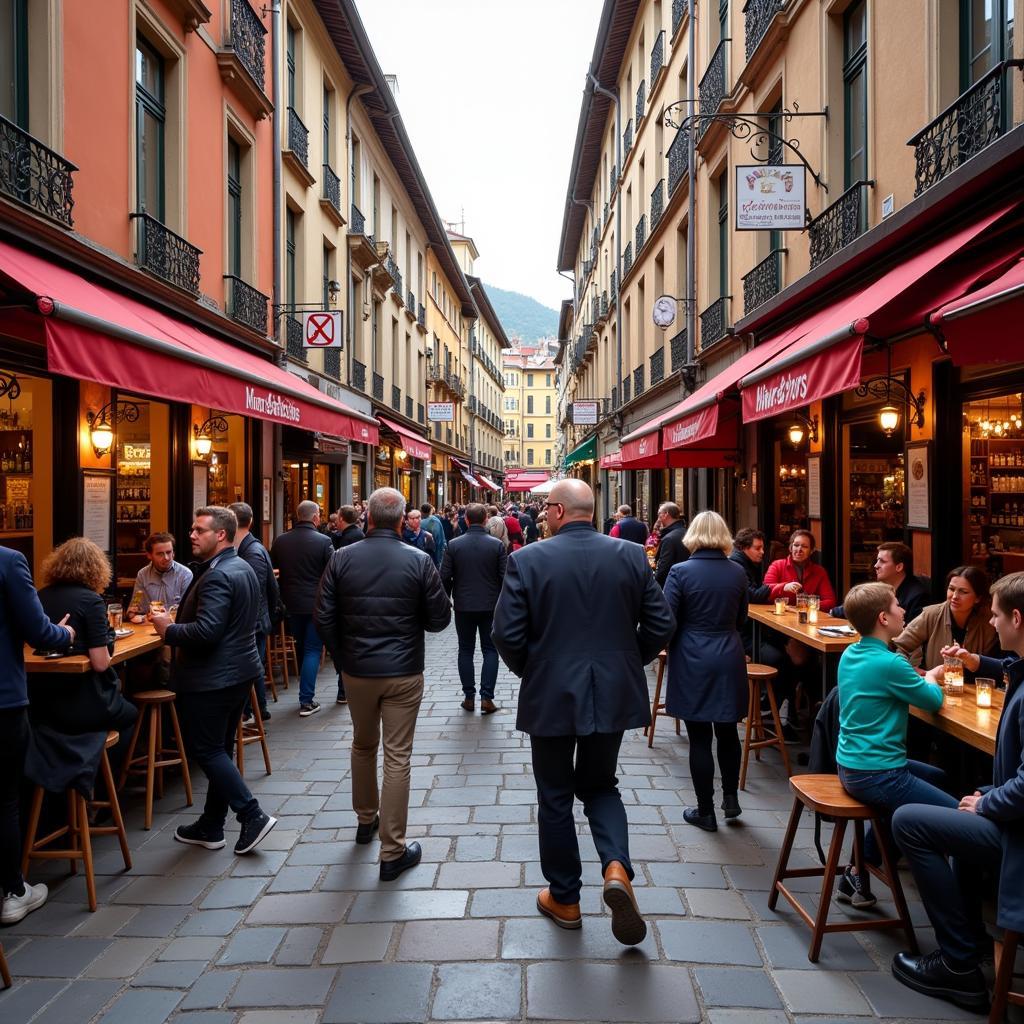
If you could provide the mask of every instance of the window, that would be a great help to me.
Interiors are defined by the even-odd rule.
[[[361,146],[357,137],[353,133],[352,140],[352,156],[350,194],[350,202],[357,206],[361,198],[360,191]]]
[[[534,465],[534,449],[530,448],[527,451],[527,465]]]
[[[551,396],[545,396],[545,414],[550,416],[551,412]]]
[[[527,376],[527,387],[534,387],[534,374],[530,372]]]
[[[137,209],[161,221],[165,220],[165,197],[164,164],[166,114],[164,85],[165,81],[163,58],[144,40],[139,36],[136,51],[136,157],[137,179]]]
[[[0,0],[0,67],[5,69],[0,87],[0,114],[27,131],[29,126],[28,81],[28,21],[27,0]]]
[[[332,152],[331,137],[331,112],[333,100],[333,92],[325,82],[323,92],[323,162],[328,165],[332,164],[331,156]]]
[[[718,181],[719,197],[718,215],[719,281],[719,297],[727,296],[729,289],[729,255],[728,251],[729,235],[728,186],[728,170],[721,174]]]
[[[551,465],[552,460],[552,451],[549,447],[545,451],[545,464]]]
[[[729,38],[729,4],[728,0],[719,0],[719,10],[718,14],[719,28],[719,42]]]
[[[288,106],[294,108],[296,103],[296,53],[297,33],[294,27],[288,22],[286,30],[286,54],[287,76],[287,90]]]
[[[285,276],[286,298],[287,303],[293,307],[296,302],[296,214],[292,209],[286,209],[286,245]]]
[[[242,278],[241,256],[242,248],[242,174],[241,169],[242,161],[241,148],[238,141],[228,138],[228,161],[227,180],[228,202],[228,274]]]
[[[545,437],[549,440],[552,436],[552,427],[551,423],[545,423]]]
[[[1013,56],[1012,46],[1014,6],[1013,0],[960,0],[960,19],[961,56],[960,65],[960,92],[966,91],[998,63]]]
[[[845,188],[849,188],[858,181],[867,180],[867,5],[866,0],[859,0],[844,14],[844,60],[843,71],[845,128],[844,151],[844,166]]]
[[[324,309],[328,309],[330,302],[330,282],[332,279],[332,256],[333,250],[328,246],[324,244],[322,258],[322,305]]]
[[[531,439],[534,437],[534,423],[527,423],[527,437]]]
[[[551,375],[550,373],[546,373],[545,378],[545,386],[549,388],[552,386]]]
[[[534,396],[530,395],[527,398],[527,414],[533,415],[534,411]]]
[[[379,177],[374,173],[373,180],[373,198],[372,216],[373,234],[375,239],[380,239],[380,195],[381,189]]]

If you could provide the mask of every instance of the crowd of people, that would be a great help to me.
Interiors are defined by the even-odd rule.
[[[684,822],[708,832],[739,816],[740,722],[748,712],[747,667],[754,654],[748,607],[814,594],[823,610],[848,619],[860,636],[842,655],[834,694],[809,694],[838,715],[833,760],[847,792],[875,807],[911,867],[940,944],[934,954],[897,954],[892,973],[912,988],[976,1010],[988,1000],[978,963],[985,954],[979,867],[1000,873],[999,924],[1021,928],[1020,878],[1024,867],[1024,719],[1020,686],[1024,673],[1024,573],[991,582],[976,565],[949,571],[944,601],[928,604],[930,582],[915,575],[912,550],[898,541],[879,544],[872,581],[852,587],[840,603],[808,529],[792,532],[785,555],[768,562],[766,536],[754,527],[733,531],[718,513],[704,510],[688,522],[675,502],[661,504],[653,532],[626,504],[598,532],[592,490],[581,480],[561,480],[541,502],[415,508],[391,487],[327,516],[312,500],[297,505],[294,526],[265,548],[252,532],[253,512],[247,503],[197,509],[190,533],[192,566],[179,565],[169,533],[151,535],[128,612],[129,619],[151,622],[168,650],[149,666],[173,687],[189,753],[210,780],[205,807],[196,822],[176,828],[176,841],[220,849],[229,808],[240,822],[237,854],[252,852],[274,826],[234,766],[232,745],[254,689],[264,719],[267,639],[283,620],[295,641],[299,667],[299,716],[317,714],[316,681],[325,648],[338,671],[337,701],[350,706],[352,795],[357,844],[380,837],[380,879],[389,882],[418,864],[423,851],[406,837],[414,730],[424,690],[425,633],[447,629],[454,612],[463,712],[494,715],[499,658],[520,678],[515,726],[529,736],[537,792],[539,859],[547,885],[537,896],[537,910],[562,928],[579,929],[582,873],[573,805],[579,798],[599,855],[613,934],[626,945],[641,942],[647,930],[633,893],[628,827],[615,773],[624,732],[650,723],[647,665],[667,650],[666,712],[684,722],[695,805],[684,809]],[[109,562],[89,540],[73,537],[48,557],[37,594],[23,556],[0,547],[0,872],[4,924],[19,920],[46,899],[46,889],[21,878],[18,793],[30,728],[70,733],[130,728],[136,713],[110,666],[111,641],[101,596],[110,584]],[[959,657],[967,673],[1003,681],[1007,687],[991,788],[957,798],[941,770],[907,758],[908,707],[936,710],[943,702],[943,660]],[[22,643],[88,655],[91,685],[74,694],[27,685]],[[777,685],[788,707],[787,738],[797,731],[797,687],[812,690],[809,649],[774,632],[763,639],[757,657],[779,670]],[[875,902],[866,865],[878,864],[884,836],[870,836],[840,878],[836,897],[866,910]],[[483,656],[479,680],[474,669],[477,643]],[[714,804],[716,760],[722,801]],[[569,612],[587,628],[566,628]],[[376,772],[379,746],[383,746],[383,777]]]

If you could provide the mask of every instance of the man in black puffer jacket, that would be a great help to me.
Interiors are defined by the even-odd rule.
[[[405,843],[413,736],[424,685],[425,631],[440,632],[451,622],[451,606],[432,558],[424,552],[401,541],[405,497],[393,488],[379,488],[369,497],[369,529],[365,541],[335,551],[322,577],[314,611],[315,624],[341,670],[350,707],[354,730],[351,756],[354,809],[358,818],[357,843],[369,843],[376,828],[380,828],[381,848],[380,878],[388,882],[418,863],[422,854],[418,842]],[[383,791],[378,795],[376,764],[382,723],[385,767]]]

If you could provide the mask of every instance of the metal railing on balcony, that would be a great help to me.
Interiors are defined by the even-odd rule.
[[[400,388],[396,385],[392,385],[391,392],[391,406],[396,412],[401,412],[402,397]]]
[[[688,156],[687,133],[679,129],[668,149],[668,180],[669,196],[673,195],[680,182],[685,178],[688,172]]]
[[[425,328],[425,316],[426,310],[424,304],[418,304],[416,321],[420,326]]]
[[[688,351],[688,337],[687,330],[684,328],[671,338],[669,343],[671,355],[671,364],[673,373],[679,370],[687,363]]]
[[[293,107],[289,107],[287,111],[288,115],[288,149],[292,151],[304,167],[308,167],[308,130]]]
[[[652,92],[659,74],[664,66],[665,34],[664,30],[661,30],[656,38],[651,51],[650,68],[650,79],[652,83]]]
[[[224,280],[228,283],[227,306],[228,315],[234,320],[263,335],[266,335],[268,320],[268,297],[236,276],[224,274]]]
[[[591,321],[596,322],[600,316],[600,296],[594,295],[591,300]]]
[[[783,9],[785,0],[747,0],[743,10],[745,21],[745,55],[748,62],[767,32],[772,21]]]
[[[340,216],[342,212],[341,201],[341,185],[340,178],[326,162],[323,166],[323,198],[329,202]]]
[[[70,228],[72,224],[72,210],[74,203],[72,196],[73,183],[72,174],[79,168],[0,114],[0,192],[40,213],[57,221]]]
[[[414,292],[410,290],[407,292],[406,307],[407,311],[414,317],[416,312],[416,301]]]
[[[351,233],[359,235],[365,235],[365,217],[356,205],[352,202],[351,207],[351,222],[350,229]]]
[[[632,243],[628,243],[623,253],[623,276],[627,275],[630,271],[633,264],[633,254]]]
[[[789,250],[781,248],[773,251],[742,278],[744,297],[744,316],[780,292],[782,285],[782,256]]]
[[[617,166],[613,165],[609,173],[609,191],[613,193],[618,182],[618,170]]]
[[[636,225],[634,234],[637,254],[638,256],[646,241],[647,233],[647,222],[646,215],[642,214],[639,219]]]
[[[728,321],[728,302],[729,296],[723,296],[716,300],[700,314],[701,328],[701,351],[705,351],[727,335],[729,326]]]
[[[231,0],[231,46],[239,61],[261,90],[265,90],[265,36],[267,31],[259,17],[246,0]]]
[[[672,5],[672,34],[674,37],[678,30],[683,19],[687,14],[689,7],[689,0],[673,0]]]
[[[384,395],[384,379],[382,375],[374,372],[372,374],[372,397],[379,401],[383,401]]]
[[[323,370],[324,374],[340,381],[341,379],[341,350],[335,349],[323,349]]]
[[[650,356],[650,384],[652,388],[664,379],[664,361],[665,350],[663,345]]]
[[[653,232],[660,220],[664,210],[664,190],[665,182],[662,178],[652,190],[650,200],[650,221],[651,231]]]
[[[865,189],[874,182],[861,180],[855,183],[834,202],[809,223],[808,228],[810,255],[810,268],[813,269],[856,239],[865,229],[866,214]]]
[[[622,401],[623,405],[628,404],[631,400],[631,381],[629,376],[627,373],[622,382]]]
[[[609,312],[609,300],[608,291],[603,291],[600,300],[599,319],[607,316]]]
[[[401,305],[403,301],[403,280],[397,264],[390,253],[385,257],[384,264],[386,270],[393,282],[394,295]]]
[[[610,305],[614,306],[617,301],[618,292],[617,271],[613,269],[610,276],[610,293],[609,297]]]
[[[641,121],[643,120],[646,104],[646,83],[643,79],[637,88],[635,102],[635,119],[638,130]]]
[[[303,329],[300,320],[288,314],[285,321],[286,327],[286,348],[288,356],[297,361],[304,363],[308,362],[307,351],[304,345]]]
[[[707,68],[698,86],[699,115],[711,115],[717,112],[722,101],[729,92],[727,81],[727,56],[730,39],[726,38],[721,40],[709,61]],[[702,119],[699,123],[699,134],[703,135],[709,124]]]
[[[351,381],[352,387],[365,393],[366,387],[366,365],[353,358],[352,362]]]
[[[633,141],[633,122],[632,118],[627,124],[623,134],[622,148],[623,158],[627,156],[632,147]]]
[[[136,260],[139,266],[195,296],[199,295],[200,281],[199,258],[202,251],[144,212],[132,213],[129,217],[136,221]]]
[[[1024,60],[1007,60],[997,64],[908,142],[915,150],[916,197],[980,152],[1006,132],[1009,126],[1009,102],[1012,85],[1011,77],[1007,72],[1012,68],[1024,68]]]
[[[633,370],[633,389],[634,397],[639,397],[645,392],[645,366],[641,364]]]
[[[612,410],[618,409],[620,404],[618,390],[617,386],[613,386],[611,390],[611,395],[610,402]]]

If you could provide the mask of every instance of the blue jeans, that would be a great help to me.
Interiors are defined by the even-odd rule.
[[[322,646],[322,641],[313,621],[312,615],[290,614],[288,618],[290,631],[295,640],[300,679],[299,690],[299,704],[309,704],[314,700],[317,676],[319,669]]]
[[[455,611],[455,620],[458,642],[458,667],[462,688],[467,698],[473,699],[475,695],[474,656],[476,637],[479,632],[483,662],[480,684],[480,695],[482,700],[493,700],[498,671],[498,654],[491,638],[493,618],[493,612],[463,612]]]
[[[883,816],[886,822],[897,808],[910,804],[921,804],[942,807],[956,808],[959,801],[940,788],[947,779],[943,770],[927,764],[909,759],[904,767],[879,771],[860,771],[838,766],[838,774],[845,790],[856,799],[888,813]],[[878,867],[881,863],[881,855],[873,831],[869,828],[865,836],[863,855],[868,863]]]

